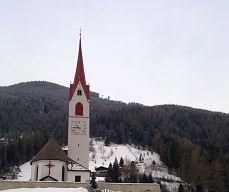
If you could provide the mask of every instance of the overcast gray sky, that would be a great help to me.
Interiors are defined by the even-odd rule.
[[[86,78],[92,90],[112,99],[128,102],[138,102],[146,105],[175,104],[218,111],[229,112],[229,74],[229,0],[217,0],[60,0],[19,0],[0,0],[0,86],[8,85],[26,81],[39,80],[49,81],[66,86],[73,80],[76,64],[80,25],[83,31],[82,41]]]

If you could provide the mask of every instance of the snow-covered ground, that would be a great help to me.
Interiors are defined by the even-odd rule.
[[[121,157],[124,159],[124,163],[126,164],[131,162],[132,161],[139,162],[140,155],[142,155],[143,160],[144,159],[141,167],[139,167],[144,173],[144,167],[152,165],[153,161],[154,161],[156,165],[160,165],[164,164],[160,161],[160,157],[157,153],[153,153],[147,150],[139,149],[133,146],[127,145],[110,144],[109,146],[105,146],[104,142],[105,141],[92,139],[90,143],[91,143],[90,152],[89,156],[90,160],[89,167],[91,171],[94,171],[96,167],[102,166],[107,167],[109,166],[109,163],[113,163],[116,157],[119,162]]]
[[[116,157],[119,163],[121,156],[124,160],[124,164],[127,164],[134,160],[137,164],[136,165],[141,173],[145,172],[148,174],[152,174],[153,178],[161,178],[169,180],[178,181],[178,182],[182,180],[179,177],[169,174],[167,169],[161,161],[160,156],[156,153],[138,147],[127,145],[110,144],[109,146],[105,146],[104,141],[99,139],[91,139],[90,141],[89,168],[91,171],[95,171],[95,168],[101,166],[108,167],[109,163],[113,163]],[[30,178],[31,170],[30,165],[30,161],[20,166],[21,171],[18,175],[17,180],[22,181],[28,181]],[[104,180],[104,178],[96,178],[99,180]],[[140,162],[140,156],[142,157]],[[67,147],[64,148],[67,150]]]
[[[30,180],[31,176],[31,171],[30,162],[25,162],[27,163],[22,164],[20,167],[21,172],[19,174],[17,178],[18,181],[26,181]]]
[[[17,188],[19,189],[13,189],[3,190],[0,192],[88,192],[88,190],[84,188]]]
[[[138,163],[136,165],[141,173],[145,173],[149,174],[151,173],[154,178],[161,178],[169,180],[177,181],[181,181],[181,179],[180,178],[173,175],[169,174],[168,173],[167,167],[161,162],[160,157],[157,153],[149,151],[149,150],[139,148],[134,146],[126,145],[111,144],[108,146],[105,145],[103,140],[95,139],[91,139],[90,146],[90,150],[89,159],[90,157],[89,167],[91,171],[94,171],[96,167],[103,166],[108,168],[110,161],[113,165],[113,163],[116,157],[119,163],[121,156],[124,160],[124,164],[128,164],[132,161],[134,161]],[[140,155],[142,160],[140,162]]]

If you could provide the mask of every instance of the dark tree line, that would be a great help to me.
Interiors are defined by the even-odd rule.
[[[107,182],[118,182],[118,183],[122,182],[121,175],[121,168],[120,164],[123,164],[123,162],[119,161],[122,163],[118,163],[117,159],[115,157],[115,160],[113,164],[113,166],[110,162],[107,173],[105,180]]]
[[[118,110],[100,109],[94,109],[91,120],[92,124],[91,131],[93,136],[101,136],[106,138],[106,143],[114,142],[117,143],[126,143],[139,145],[155,151],[160,154],[162,160],[170,169],[187,182],[198,184],[213,190],[223,191],[228,189],[229,177],[229,152],[227,139],[229,134],[229,116],[225,114],[193,109],[191,108],[175,106],[165,106],[147,107],[135,104],[131,104]]]
[[[121,156],[119,163],[118,162],[116,158],[112,165],[110,162],[105,180],[107,182],[111,182],[122,183],[120,182],[129,183],[155,183],[151,174],[147,174],[143,173],[144,174],[140,174],[136,166],[134,161],[133,161],[129,164],[124,164],[124,161],[122,157]]]
[[[16,139],[7,141],[7,143],[1,143],[0,146],[0,172],[0,176],[4,175],[4,173],[8,172],[12,166],[18,166],[30,160],[41,148],[47,141],[48,138],[41,132],[39,131],[35,131],[37,132],[34,132],[29,135],[23,135],[19,137]]]

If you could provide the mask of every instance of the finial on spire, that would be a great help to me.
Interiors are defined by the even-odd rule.
[[[81,35],[82,29],[81,26],[79,30],[81,32],[79,34],[81,39]]]

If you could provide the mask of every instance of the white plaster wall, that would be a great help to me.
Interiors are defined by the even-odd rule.
[[[49,168],[46,166],[49,162],[49,160],[42,160],[38,161],[32,162],[31,173],[31,179],[32,181],[36,181],[36,168],[38,165],[38,180],[39,180],[44,177],[48,176],[49,172]],[[58,181],[62,181],[62,166],[66,167],[65,168],[65,181],[67,178],[67,172],[66,163],[62,161],[56,160],[50,160],[53,165],[56,165],[50,169],[50,176],[58,180]]]
[[[36,166],[34,161],[31,166],[31,181],[36,181],[36,175],[35,177],[36,171],[35,173],[36,169],[35,171]]]
[[[68,156],[80,164],[87,168],[89,168],[89,129],[90,125],[89,124],[89,101],[88,101],[82,86],[80,82],[78,84],[71,100],[69,103],[69,110],[68,131]],[[86,134],[84,135],[72,135],[71,132],[71,121],[85,121],[86,123]],[[75,116],[75,105],[79,102],[81,102],[83,106],[83,116]],[[83,90],[82,91],[82,95],[80,96],[77,95],[77,90],[79,89]]]
[[[81,176],[81,183],[87,183],[85,182],[90,180],[90,171],[68,171],[68,176],[67,180],[73,182],[75,182],[75,176]]]

